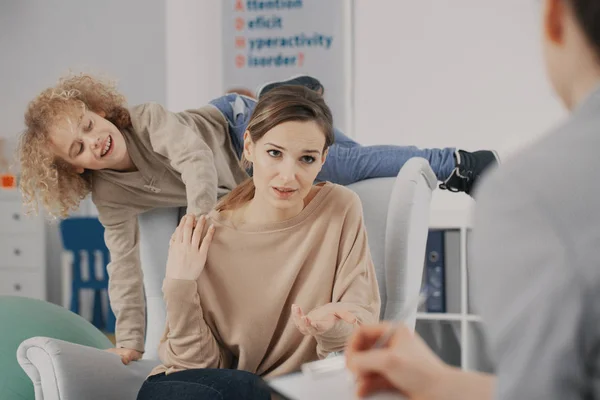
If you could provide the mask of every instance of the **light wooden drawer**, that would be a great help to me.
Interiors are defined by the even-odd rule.
[[[38,230],[45,228],[40,217],[27,217],[22,212],[22,206],[20,202],[14,201],[0,201],[0,233],[8,233],[12,234],[17,233],[26,233],[40,231]]]
[[[44,255],[45,245],[41,236],[37,234],[20,234],[14,235],[0,234],[0,266],[11,267],[33,268],[40,269],[44,268],[45,262]]]
[[[0,269],[0,295],[11,295],[35,298],[40,299],[45,299],[45,285],[44,274],[41,272],[25,272],[16,270]]]

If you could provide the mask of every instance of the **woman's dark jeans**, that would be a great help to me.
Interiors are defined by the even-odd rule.
[[[264,381],[258,376],[246,371],[227,369],[194,369],[171,373],[167,376],[163,373],[149,377],[142,386],[136,400],[202,400],[206,399],[225,400],[270,400],[270,392]]]

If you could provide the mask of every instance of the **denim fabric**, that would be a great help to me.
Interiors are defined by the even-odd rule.
[[[256,101],[248,97],[236,94],[228,94],[211,101],[210,103],[218,109],[225,117],[229,124],[229,131],[233,145],[239,159],[241,159],[243,148],[243,136],[255,107]]]
[[[359,144],[336,129],[335,134],[335,143],[330,147],[327,159],[321,171],[317,177],[318,181],[328,181],[339,184],[345,185],[366,179],[380,177],[395,177],[406,161],[413,157],[422,157],[429,161],[430,165],[439,181],[444,181],[449,177],[455,167],[454,153],[456,148],[439,148],[423,149],[412,146],[383,145],[365,146]],[[243,136],[257,101],[250,98],[236,94],[229,94],[211,101],[212,105],[216,106],[229,122],[230,132],[235,150],[241,158],[243,146]]]
[[[163,373],[149,377],[144,383],[138,393],[137,400],[216,400],[270,400],[270,391],[265,382],[258,376],[246,371],[227,369],[193,369],[172,373],[167,376]]]

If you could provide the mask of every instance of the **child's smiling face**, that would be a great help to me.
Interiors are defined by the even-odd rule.
[[[77,172],[81,173],[85,170],[97,170],[108,169],[120,171],[132,170],[133,166],[128,154],[126,144],[122,133],[115,125],[106,119],[104,113],[97,114],[86,109],[83,113],[79,112],[55,125],[49,132],[50,144],[52,150],[55,155],[72,165]]]

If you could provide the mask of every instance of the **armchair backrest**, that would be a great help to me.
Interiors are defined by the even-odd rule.
[[[414,329],[416,319],[417,307],[414,300],[418,297],[421,285],[428,229],[432,191],[436,188],[437,180],[427,161],[422,158],[412,158],[405,163],[396,178],[380,178],[361,181],[347,186],[358,194],[361,199],[370,248],[377,275],[382,304],[380,316],[382,320],[401,320],[408,326]],[[407,304],[412,308],[408,310],[403,310]]]
[[[158,346],[165,327],[166,311],[162,293],[162,285],[165,275],[170,237],[177,227],[181,212],[179,208],[161,208],[152,210],[142,214],[138,217],[140,233],[140,253],[144,279],[144,286],[146,301],[146,334],[144,359],[158,359]]]
[[[382,301],[381,318],[388,320],[397,320],[405,304],[417,296],[420,290],[429,220],[429,211],[432,193],[438,183],[427,161],[421,158],[413,158],[406,162],[396,178],[379,178],[358,182],[348,186],[360,196],[363,206],[366,227],[371,251],[376,270]],[[181,212],[178,208],[165,208],[150,211],[139,216],[141,261],[143,269],[147,311],[146,350],[145,359],[158,359],[157,351],[160,338],[164,330],[166,314],[161,287],[164,279],[169,240],[177,225]],[[406,324],[414,328],[416,313],[416,306],[402,319]]]

